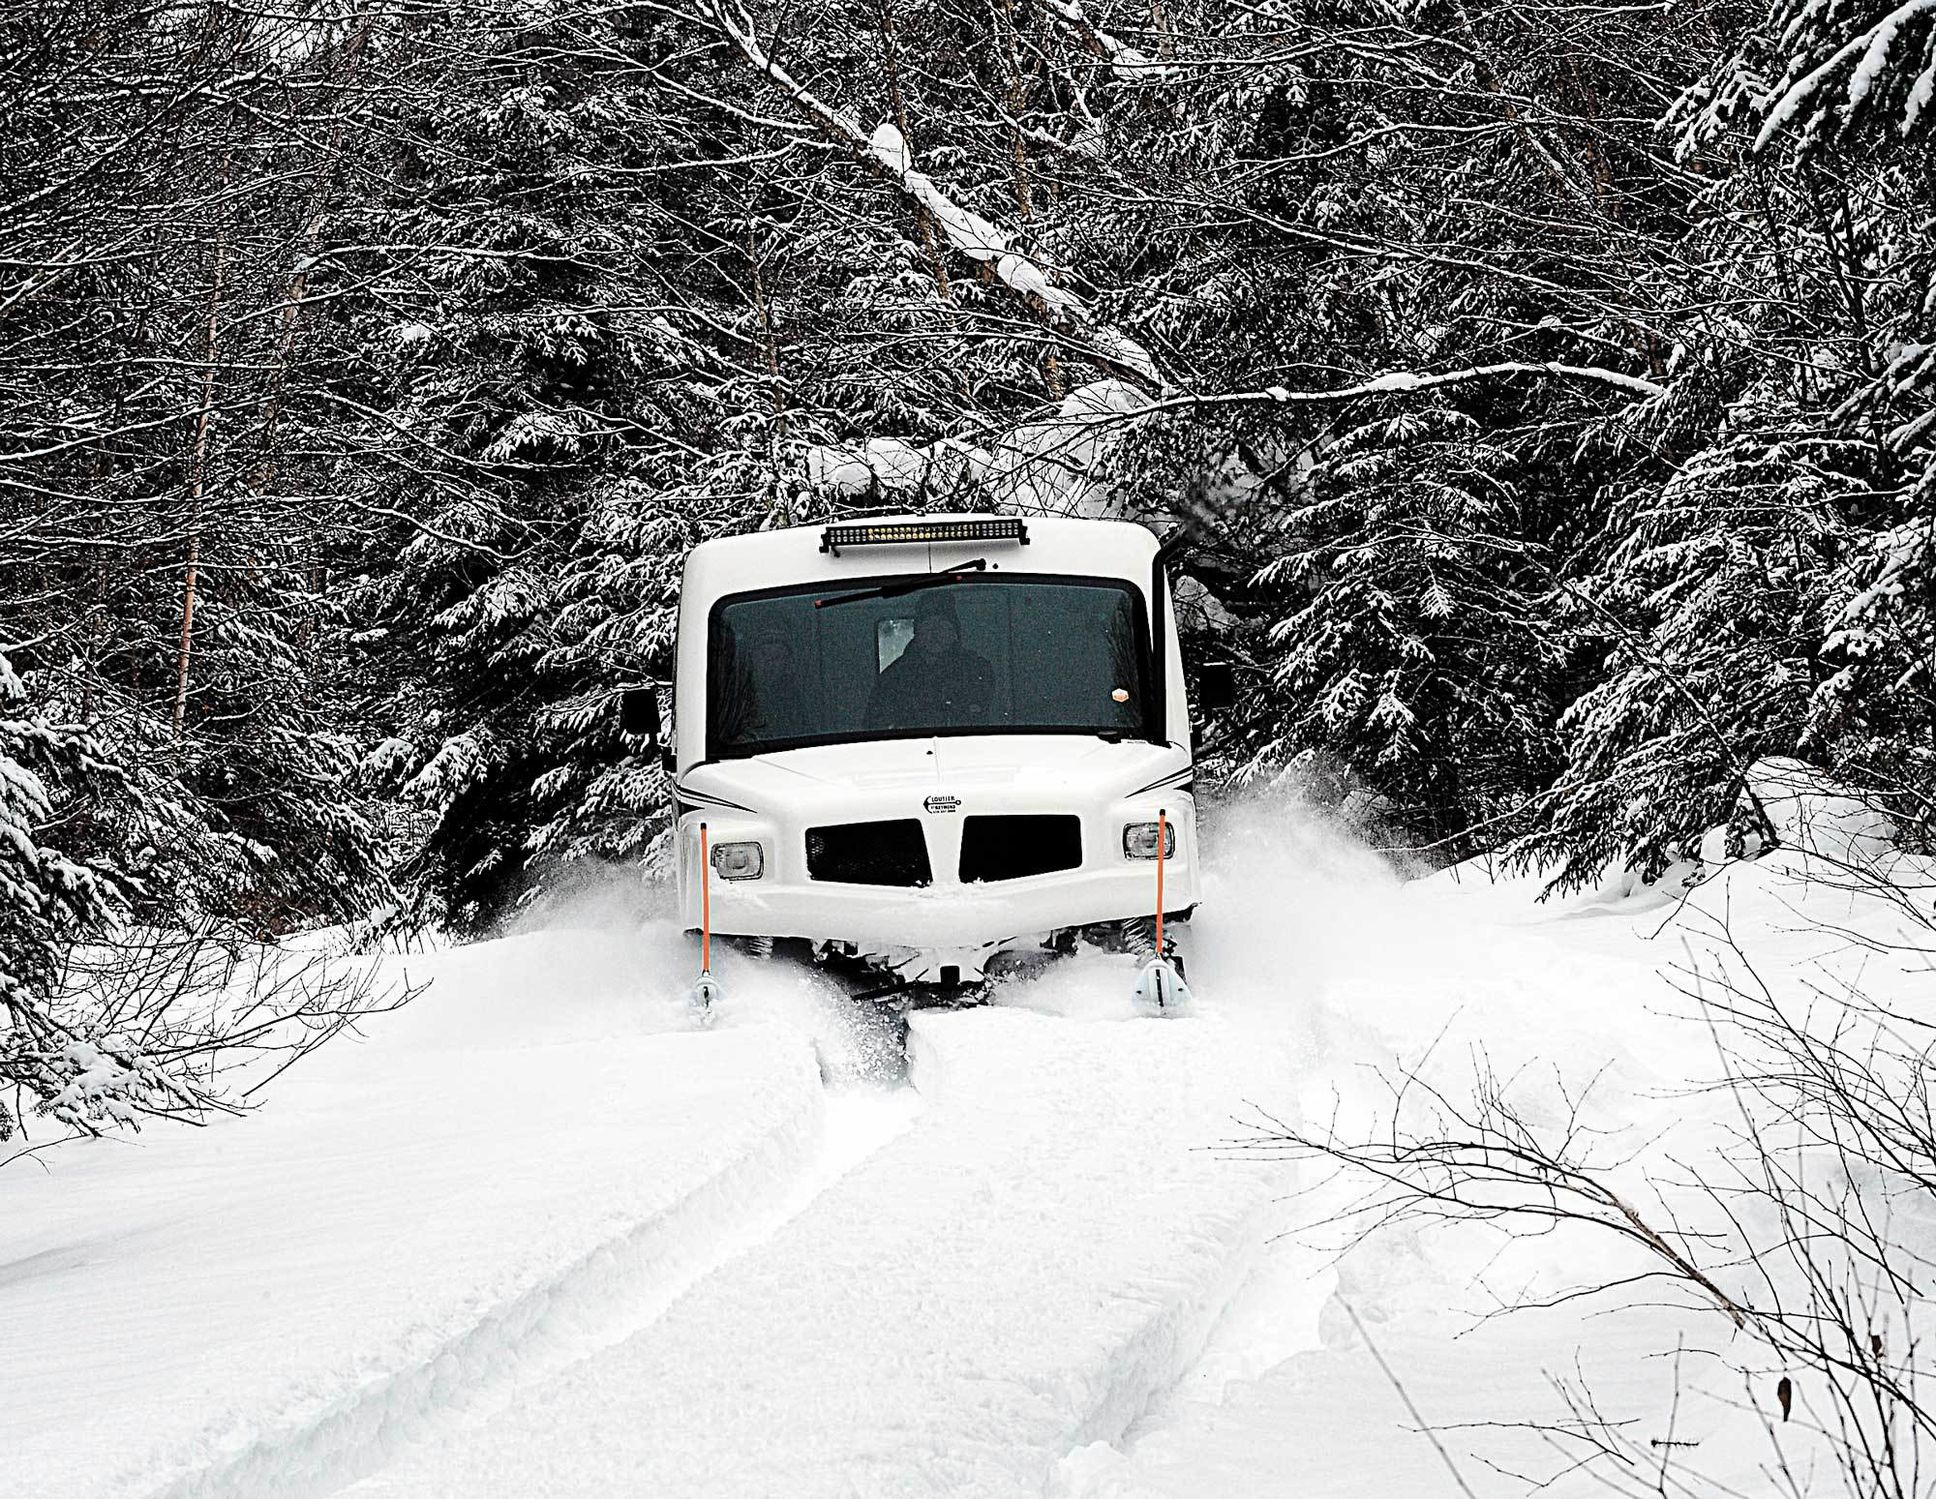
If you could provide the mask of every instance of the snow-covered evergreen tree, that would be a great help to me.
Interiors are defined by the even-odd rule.
[[[533,28],[510,6],[482,30],[454,15],[440,36],[439,70],[415,100],[397,191],[368,210],[369,238],[432,245],[407,281],[364,305],[356,322],[373,370],[367,504],[399,519],[367,556],[355,597],[371,714],[390,730],[368,768],[432,817],[419,868],[447,918],[469,928],[490,922],[530,887],[532,861],[539,856],[635,852],[664,814],[661,773],[617,733],[618,693],[666,674],[670,610],[683,549],[775,492],[763,429],[775,420],[775,396],[714,349],[720,320],[708,252],[739,259],[732,246],[682,244],[676,230],[716,200],[703,185],[678,184],[707,149],[622,62],[628,49],[660,46],[655,29],[618,16],[589,30]],[[723,434],[735,458],[721,465],[694,458]],[[630,187],[667,178],[663,195]]]
[[[1508,454],[1476,433],[1473,419],[1456,411],[1410,413],[1338,433],[1309,477],[1310,498],[1280,522],[1282,554],[1264,566],[1257,582],[1287,592],[1290,601],[1270,634],[1276,702],[1288,704],[1269,765],[1287,752],[1319,752],[1406,813],[1417,842],[1455,841],[1450,853],[1473,853],[1467,829],[1501,820],[1551,759],[1549,693],[1559,651],[1543,607],[1551,590],[1537,567],[1511,480]]]
[[[68,945],[110,917],[122,892],[98,870],[59,845],[56,827],[76,814],[107,773],[96,747],[84,734],[49,723],[29,705],[27,691],[5,656],[0,654],[0,1141],[10,1137],[16,1124],[6,1099],[21,1090],[36,1101],[56,1098],[74,1071],[65,1054],[69,1038],[47,1024],[46,1007]]]
[[[1848,544],[1847,510],[1861,485],[1814,436],[1786,390],[1761,384],[1732,401],[1712,445],[1684,461],[1663,485],[1631,493],[1606,516],[1606,568],[1569,585],[1565,601],[1580,648],[1597,650],[1596,681],[1566,709],[1559,725],[1567,756],[1537,827],[1514,846],[1517,855],[1550,871],[1563,886],[1586,882],[1610,865],[1630,864],[1648,878],[1692,854],[1706,831],[1735,817],[1757,759],[1796,753],[1803,743],[1812,695],[1828,675],[1822,652],[1836,561]]]

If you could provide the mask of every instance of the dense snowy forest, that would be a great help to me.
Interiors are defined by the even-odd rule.
[[[1936,6],[1929,0],[1686,0],[1651,4],[1438,0],[689,3],[7,0],[0,45],[0,925],[0,1081],[51,1098],[85,1065],[56,1018],[72,943],[108,929],[261,937],[347,921],[485,930],[573,865],[646,860],[667,813],[657,760],[618,724],[622,691],[665,678],[681,554],[702,537],[878,509],[1044,510],[1125,516],[1182,536],[1190,654],[1239,662],[1239,706],[1207,726],[1205,758],[1231,787],[1292,771],[1363,809],[1381,839],[1437,863],[1491,850],[1573,886],[1620,861],[1656,872],[1729,817],[1745,850],[1769,839],[1743,771],[1770,754],[1818,765],[1883,809],[1911,847],[1935,834]]]

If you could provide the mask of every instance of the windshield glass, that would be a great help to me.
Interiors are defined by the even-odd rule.
[[[728,758],[806,744],[939,733],[1076,732],[1130,736],[1143,732],[1147,635],[1138,591],[1121,581],[976,574],[889,597],[848,597],[909,582],[909,578],[868,579],[723,601],[713,609],[709,645],[709,758]],[[816,600],[848,600],[816,608]]]

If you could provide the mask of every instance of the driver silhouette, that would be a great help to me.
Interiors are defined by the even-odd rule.
[[[914,604],[914,635],[905,649],[878,677],[869,705],[868,726],[876,728],[944,728],[988,722],[993,700],[993,671],[988,661],[962,646],[952,584],[919,593]]]

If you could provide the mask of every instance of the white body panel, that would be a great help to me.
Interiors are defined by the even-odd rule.
[[[719,600],[762,589],[936,572],[982,557],[992,572],[1107,578],[1131,583],[1146,610],[1157,543],[1148,531],[1124,523],[1029,518],[1027,544],[986,541],[864,547],[834,555],[820,551],[821,527],[761,533],[702,544],[688,558],[682,590],[675,699],[677,855],[682,919],[690,929],[701,923],[699,828],[705,822],[709,844],[757,839],[764,846],[765,872],[758,880],[710,879],[711,929],[720,934],[801,938],[848,945],[915,978],[933,978],[945,962],[974,977],[988,954],[1060,929],[1152,914],[1156,908],[1155,861],[1130,859],[1123,851],[1123,826],[1165,814],[1176,826],[1176,852],[1165,861],[1165,909],[1179,913],[1197,902],[1197,862],[1189,723],[1180,655],[1164,589],[1165,744],[1076,733],[953,733],[845,741],[736,758],[706,759],[708,621]],[[1082,821],[1082,865],[1076,869],[966,885],[956,877],[965,817],[1004,814],[1072,814]],[[923,887],[861,885],[809,879],[805,849],[809,827],[904,818],[920,820],[934,880]]]

